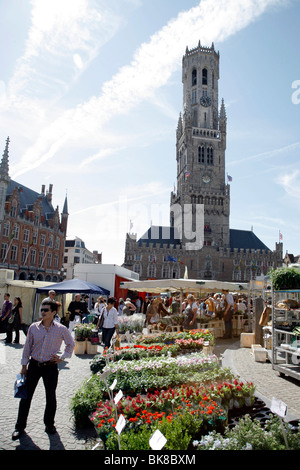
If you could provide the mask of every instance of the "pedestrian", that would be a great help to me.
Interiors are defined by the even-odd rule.
[[[39,319],[41,319],[42,318],[41,311],[42,306],[45,301],[54,301],[57,303],[58,307],[55,319],[55,321],[59,322],[61,321],[59,316],[58,313],[59,308],[61,305],[61,303],[55,300],[56,292],[53,290],[49,290],[48,293],[48,297],[43,300],[40,307],[39,314]]]
[[[74,300],[71,301],[68,308],[68,312],[70,312],[69,319],[69,328],[70,332],[72,332],[75,325],[81,323],[84,315],[84,307],[85,307],[83,303],[80,299],[81,299],[81,297],[80,293],[76,293],[78,294],[75,294]]]
[[[7,332],[7,337],[6,341],[7,343],[11,343],[12,341],[13,331],[15,331],[15,338],[14,342],[15,344],[19,344],[19,333],[21,328],[22,330],[23,320],[23,315],[22,317],[23,307],[22,302],[20,297],[15,297],[14,300],[14,305],[12,309],[12,313],[11,316],[8,321]]]
[[[118,312],[118,316],[121,316],[123,313],[123,309],[125,305],[123,298],[120,298],[119,301]]]
[[[87,293],[83,298],[83,312],[84,314],[83,319],[83,323],[89,323],[88,315],[90,314],[89,305],[89,296]]]
[[[184,311],[185,316],[184,323],[184,329],[187,330],[195,329],[197,326],[196,322],[196,318],[198,307],[192,294],[188,294],[187,299],[187,303],[186,307]]]
[[[232,323],[233,314],[234,300],[232,294],[227,290],[222,290],[223,298],[225,307],[224,316],[224,321],[225,333],[223,338],[232,338],[232,332],[233,328]]]
[[[26,376],[27,390],[27,397],[20,400],[18,415],[14,431],[12,435],[13,440],[18,439],[25,429],[32,399],[39,380],[42,376],[46,395],[46,403],[44,415],[45,432],[53,435],[56,431],[54,424],[57,403],[56,400],[56,390],[58,379],[58,364],[71,357],[75,343],[68,329],[63,325],[54,321],[58,306],[54,301],[46,301],[41,308],[42,320],[31,324],[29,328],[23,351],[21,362],[22,367],[20,374]],[[63,340],[65,343],[65,349],[61,356],[58,355]]]
[[[118,313],[115,307],[114,308],[115,303],[115,299],[111,297],[107,301],[107,305],[103,311],[104,319],[102,329],[102,341],[104,344],[104,348],[109,348],[111,343],[111,339],[116,330],[116,332],[118,337],[118,332],[117,328],[118,322]]]
[[[106,306],[106,304],[102,296],[99,296],[95,305],[94,311],[95,313],[95,317],[94,322],[96,325],[96,329],[101,330],[102,332],[102,327],[100,327],[100,324],[103,313]]]
[[[126,298],[125,304],[122,311],[123,314],[128,316],[132,315],[135,311],[136,310],[136,306],[131,302],[130,298]]]
[[[8,321],[11,315],[12,309],[12,303],[10,300],[10,294],[5,292],[4,296],[4,300],[2,308],[1,316],[0,321],[0,332],[4,333],[7,332]],[[9,343],[9,338],[5,337],[5,343]]]
[[[212,296],[209,296],[205,302],[207,306],[207,314],[214,317],[216,309],[214,300]]]

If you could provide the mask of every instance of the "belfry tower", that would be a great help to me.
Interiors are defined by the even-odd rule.
[[[171,192],[171,226],[176,227],[181,235],[183,249],[188,247],[189,242],[186,237],[184,210],[190,212],[194,232],[196,228],[196,219],[199,215],[198,210],[200,206],[204,212],[204,227],[201,245],[194,245],[194,249],[200,249],[204,246],[213,246],[226,248],[230,246],[229,218],[230,210],[230,188],[225,179],[226,122],[227,122],[225,106],[223,99],[219,110],[218,84],[219,76],[219,52],[215,51],[213,43],[211,47],[202,47],[199,40],[198,47],[191,49],[187,48],[182,60],[183,104],[183,112],[179,117],[176,136],[177,184],[177,191]],[[175,206],[178,210],[173,210]],[[181,206],[182,211],[178,211]]]

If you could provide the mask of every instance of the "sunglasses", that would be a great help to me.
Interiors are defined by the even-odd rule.
[[[50,310],[51,309],[41,308],[41,312],[49,312]]]

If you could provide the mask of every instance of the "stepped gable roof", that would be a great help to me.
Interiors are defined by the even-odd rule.
[[[180,245],[181,243],[177,229],[173,227],[163,226],[151,226],[145,233],[137,242],[139,246],[142,246],[142,243],[146,243],[146,247],[151,243],[154,245],[161,245],[161,248],[165,243],[168,247],[171,245]]]
[[[241,249],[246,249],[263,250],[270,251],[270,249],[251,231],[234,229],[230,229],[230,247],[232,251],[234,248]]]
[[[11,179],[7,189],[6,197],[11,196],[13,192],[16,187],[18,188],[18,195],[20,204],[19,207],[19,214],[21,215],[28,210],[32,210],[34,205],[39,197],[40,198],[44,217],[45,217],[45,221],[52,219],[55,211],[51,203],[46,196],[35,191]]]

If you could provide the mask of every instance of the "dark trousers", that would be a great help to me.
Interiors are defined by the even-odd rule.
[[[58,379],[58,371],[57,364],[40,366],[35,362],[31,360],[28,367],[27,376],[27,398],[20,400],[18,416],[16,425],[16,429],[20,430],[24,430],[26,426],[32,398],[40,378],[42,377],[46,394],[46,405],[44,415],[44,425],[50,427],[54,425],[54,421],[56,410],[56,390]]]
[[[110,346],[111,339],[115,331],[115,327],[111,328],[102,328],[102,342],[104,343],[104,347],[105,347],[109,348]]]
[[[19,336],[20,328],[22,327],[18,326],[14,327],[13,325],[8,323],[7,329],[7,333],[6,342],[11,344],[13,335],[13,330],[15,330],[15,342],[18,343],[19,343],[20,334]]]

